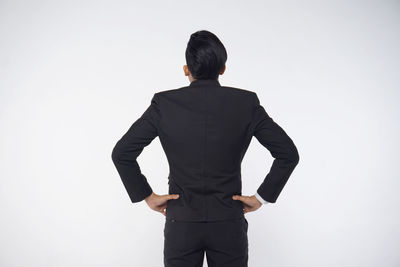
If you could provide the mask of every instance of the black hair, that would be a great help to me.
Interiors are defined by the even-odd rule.
[[[216,35],[206,30],[202,30],[192,33],[188,42],[185,54],[186,59],[186,63],[193,78],[200,80],[201,79],[217,79],[221,71],[224,66],[227,59],[227,53],[225,47]]]

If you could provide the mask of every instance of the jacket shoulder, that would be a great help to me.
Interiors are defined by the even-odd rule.
[[[232,90],[237,93],[243,94],[247,94],[250,95],[255,94],[255,92],[248,89],[245,89],[240,87],[226,86],[222,86],[222,87]]]
[[[167,89],[159,91],[158,91],[154,94],[158,96],[163,96],[176,93],[182,90],[185,87],[178,87],[180,88]]]
[[[228,86],[222,86],[227,89],[231,92],[240,97],[244,97],[252,99],[256,96],[256,92],[252,91],[251,90],[238,87]]]

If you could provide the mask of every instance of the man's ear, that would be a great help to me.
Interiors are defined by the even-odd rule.
[[[220,73],[221,76],[225,71],[226,67],[225,63]]]
[[[185,74],[185,76],[189,76],[190,74],[189,70],[187,65],[183,65],[183,69]]]

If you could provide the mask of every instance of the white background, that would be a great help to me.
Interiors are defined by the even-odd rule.
[[[111,150],[119,138],[145,110],[155,92],[189,85],[182,69],[185,62],[184,52],[191,33],[203,29],[213,32],[222,40],[228,52],[226,71],[220,78],[220,84],[256,91],[267,112],[293,139],[300,153],[300,161],[276,203],[263,206],[258,211],[246,214],[249,224],[249,266],[293,267],[330,266],[400,266],[399,193],[400,180],[399,165],[400,1],[99,1],[2,1],[0,5],[0,262],[1,267],[118,266],[163,266],[163,238],[164,216],[150,209],[145,202],[131,203],[111,159]],[[274,158],[253,138],[242,165],[243,195],[253,195],[267,173]],[[140,154],[139,163],[154,191],[159,194],[167,194],[168,165],[158,137]]]

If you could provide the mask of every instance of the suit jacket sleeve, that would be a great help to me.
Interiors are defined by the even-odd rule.
[[[145,176],[141,171],[137,158],[141,153],[145,146],[149,145],[158,135],[158,129],[159,111],[157,93],[153,97],[150,105],[141,116],[133,123],[129,129],[115,145],[112,151],[112,160],[119,174],[125,188],[130,198],[133,203],[142,201],[153,192]]]
[[[286,133],[267,113],[260,102],[256,93],[254,93],[253,119],[252,123],[253,127],[253,135],[262,145],[268,149],[270,153],[274,158],[274,160],[269,172],[262,183],[257,190],[257,193],[265,200],[271,203],[275,203],[287,181],[299,161],[299,156],[297,148],[290,137]]]

